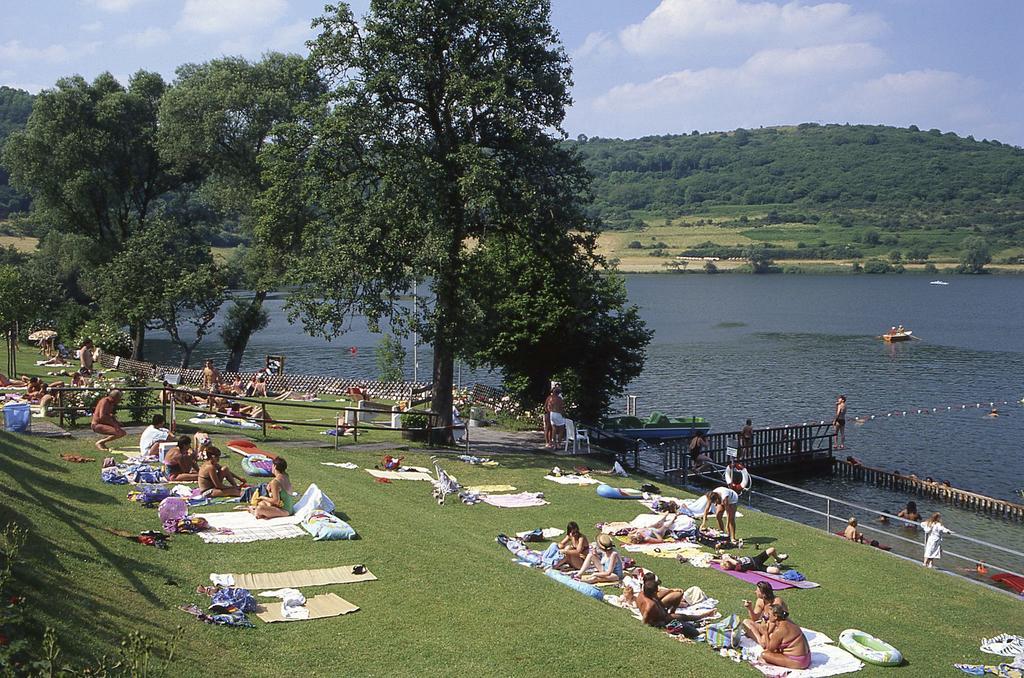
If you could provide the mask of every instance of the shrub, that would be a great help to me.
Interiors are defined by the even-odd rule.
[[[96,346],[100,348],[104,353],[115,355],[129,355],[132,347],[131,339],[121,326],[105,320],[93,319],[85,323],[81,328],[76,338],[76,346],[80,346],[85,338],[91,338]]]

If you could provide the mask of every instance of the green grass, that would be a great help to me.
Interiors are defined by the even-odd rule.
[[[65,655],[81,662],[114,651],[130,629],[158,638],[185,627],[174,668],[195,675],[535,675],[578,675],[583,667],[614,675],[758,675],[748,667],[732,664],[702,646],[681,644],[635,621],[626,613],[576,593],[531,570],[513,564],[508,553],[494,543],[495,534],[577,521],[592,535],[595,522],[631,518],[641,510],[635,502],[599,499],[592,488],[562,486],[542,480],[545,470],[564,460],[542,455],[504,455],[497,469],[468,466],[452,459],[443,465],[464,483],[509,483],[523,490],[543,490],[552,504],[537,509],[499,509],[485,505],[435,504],[428,483],[399,481],[382,486],[364,472],[321,466],[319,461],[351,460],[365,468],[379,462],[379,454],[313,449],[287,450],[291,476],[298,489],[314,481],[337,503],[339,513],[357,529],[361,538],[351,542],[314,542],[306,538],[235,545],[205,545],[196,536],[175,536],[169,551],[159,551],[105,533],[107,527],[136,531],[158,528],[155,510],[127,503],[125,487],[100,484],[98,464],[67,464],[58,458],[60,452],[89,452],[88,442],[52,441],[0,433],[0,524],[15,522],[31,531],[15,581],[40,624],[56,627]],[[817,590],[789,592],[786,596],[797,622],[836,637],[846,627],[862,628],[898,646],[909,664],[898,670],[867,667],[861,675],[950,675],[952,662],[984,660],[977,648],[981,637],[1021,629],[1024,616],[1020,601],[811,529],[748,510],[739,523],[740,536],[763,538],[791,554],[791,564],[823,585]],[[315,592],[333,591],[363,608],[341,618],[233,629],[206,626],[174,608],[204,600],[192,591],[212,572],[289,570],[366,563],[380,581],[318,588]],[[721,573],[640,556],[672,586],[698,585],[720,601],[723,612],[738,612],[751,587]],[[426,455],[412,453],[406,463],[429,465]]]

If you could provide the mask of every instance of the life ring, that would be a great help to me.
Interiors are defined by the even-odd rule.
[[[865,632],[855,629],[846,629],[839,635],[839,643],[844,649],[860,659],[868,663],[883,666],[895,666],[901,664],[903,659],[901,652],[889,644]]]
[[[751,477],[749,471],[744,467],[739,467],[740,475],[740,479],[738,483],[735,482],[735,473],[733,465],[728,465],[725,470],[725,481],[728,486],[744,490],[748,490],[751,485]]]

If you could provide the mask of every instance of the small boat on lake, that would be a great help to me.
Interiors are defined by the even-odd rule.
[[[948,286],[949,284],[948,282],[940,280],[934,280],[929,283],[930,285],[939,286]]]
[[[696,430],[705,433],[710,429],[710,425],[704,417],[669,417],[659,412],[654,412],[646,421],[634,416],[626,415],[610,417],[603,420],[601,428],[606,431],[625,437],[645,440],[649,442],[661,442],[669,440],[690,438]]]
[[[898,330],[892,330],[880,336],[884,341],[890,343],[907,341],[916,338],[912,336],[912,330],[900,329]]]

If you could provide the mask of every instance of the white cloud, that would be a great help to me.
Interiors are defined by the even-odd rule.
[[[96,32],[100,31],[103,27],[103,23],[100,21],[93,21],[80,26],[80,29],[85,32]]]
[[[618,51],[619,47],[613,37],[607,31],[596,31],[588,34],[581,45],[571,55],[573,60],[582,59],[593,56],[604,56]]]
[[[764,50],[755,54],[740,66],[733,68],[713,67],[695,70],[688,69],[675,72],[644,83],[628,83],[614,87],[596,100],[595,107],[599,110],[614,112],[657,110],[685,102],[705,106],[711,101],[736,104],[749,101],[743,108],[760,109],[755,102],[760,99],[777,99],[786,91],[800,90],[812,85],[821,86],[879,66],[885,61],[884,52],[865,42],[788,49]]]
[[[147,49],[165,44],[170,41],[170,34],[167,30],[155,27],[151,27],[141,31],[120,36],[117,40],[118,44],[125,45],[139,49]]]
[[[186,0],[179,26],[185,29],[207,34],[222,33],[243,33],[250,30],[271,25],[281,17],[287,9],[287,0]]]
[[[92,3],[101,10],[109,12],[125,12],[140,4],[148,0],[92,0]]]
[[[58,44],[46,46],[28,46],[17,40],[12,40],[5,43],[0,43],[0,61],[25,62],[39,62],[55,64],[66,63],[80,56],[93,53],[99,46],[100,42],[94,42],[76,45],[71,48]]]
[[[870,122],[874,121],[903,125],[916,124],[920,127],[960,128],[964,125],[977,124],[990,117],[985,102],[991,99],[984,93],[985,85],[979,80],[949,71],[927,69],[886,74],[854,85],[824,108],[824,113],[833,117]]]
[[[877,35],[886,29],[886,23],[877,15],[857,13],[846,3],[827,3],[807,5],[795,1],[784,4],[772,2],[744,2],[740,0],[664,0],[641,22],[623,29],[618,37],[624,48],[632,53],[647,55],[672,52],[693,47],[692,42],[730,40],[749,41],[761,46],[803,46],[836,42],[857,42]]]

